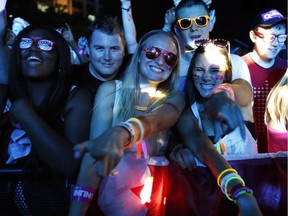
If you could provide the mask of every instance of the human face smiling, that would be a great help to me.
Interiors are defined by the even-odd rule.
[[[44,40],[54,41],[54,37],[46,30],[38,29],[40,30],[32,30],[26,35],[21,38],[28,38],[33,41],[31,46],[23,48],[23,46],[20,50],[22,69],[24,76],[32,80],[43,80],[51,76],[55,73],[57,64],[57,57],[56,44],[54,44],[51,50],[47,51],[40,49],[37,43],[40,39],[46,39]]]
[[[204,39],[209,39],[210,24],[209,23],[205,26],[202,27],[197,25],[193,22],[190,28],[184,30],[182,29],[178,26],[176,26],[175,31],[177,35],[184,44],[184,47],[190,47],[195,48],[194,43],[195,40]],[[204,6],[200,5],[194,5],[196,6],[181,8],[178,12],[177,17],[178,21],[179,19],[188,18],[195,18],[201,16],[209,16],[208,12]]]
[[[153,36],[146,41],[143,49],[140,56],[140,79],[144,83],[154,83],[158,84],[166,80],[171,74],[174,68],[178,62],[178,60],[174,59],[178,57],[177,53],[177,49],[173,41],[169,37],[162,35],[164,36]],[[146,52],[149,52],[151,47],[154,49],[159,51],[158,56],[155,58],[147,57]],[[172,57],[173,61],[170,61]],[[160,51],[162,53],[159,55]]]
[[[99,30],[95,30],[91,37],[91,41],[89,45],[89,54],[90,56],[92,73],[96,73],[105,78],[107,78],[116,74],[122,64],[125,53],[125,49],[124,44],[120,36],[121,35],[109,35]]]
[[[272,34],[275,35],[284,35],[286,34],[284,26],[283,28],[278,28],[274,27],[270,29],[266,29],[259,27],[258,28],[254,33],[254,48],[258,55],[262,60],[266,60],[268,61],[275,58],[279,53],[283,47],[285,42],[279,42],[277,38],[270,42],[266,41],[265,38],[266,37]]]
[[[215,87],[223,83],[223,82],[225,75],[224,68],[219,63],[219,61],[225,61],[224,56],[221,60],[219,57],[217,61],[209,61],[210,57],[205,54],[200,54],[196,57],[195,62],[195,64],[193,68],[193,78],[195,86],[201,96],[201,97],[206,98],[210,96]]]

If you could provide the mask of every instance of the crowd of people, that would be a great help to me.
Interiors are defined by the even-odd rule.
[[[263,215],[251,188],[225,158],[231,155],[252,157],[260,153],[274,153],[287,150],[288,140],[288,101],[285,97],[288,90],[287,61],[278,55],[284,49],[287,38],[287,19],[278,10],[271,8],[259,12],[251,22],[250,38],[254,45],[250,52],[242,55],[231,53],[231,43],[223,38],[211,39],[209,34],[213,30],[216,19],[215,10],[209,10],[212,0],[188,0],[174,1],[175,7],[168,9],[165,15],[163,29],[152,30],[143,35],[140,40],[136,39],[136,28],[132,14],[131,0],[121,0],[122,21],[109,15],[97,18],[88,28],[87,35],[76,42],[69,24],[60,29],[32,24],[18,17],[9,29],[5,7],[0,12],[0,167],[19,168],[31,171],[38,180],[39,176],[35,174],[41,170],[50,176],[41,180],[42,191],[51,189],[51,184],[68,178],[71,193],[64,196],[69,203],[69,209],[61,214],[73,216],[84,215],[156,215],[169,215],[168,209],[177,208],[177,202],[169,202],[168,196],[173,196],[173,191],[183,187],[180,182],[168,189],[178,174],[171,172],[171,165],[179,164],[182,169],[187,171],[183,178],[193,178],[195,167],[204,165],[210,170],[220,190],[227,199],[236,203],[239,209],[239,215]],[[20,181],[8,188],[14,198],[15,190],[20,190],[25,208],[24,215],[47,213],[57,216],[57,204],[50,203],[36,213],[27,197],[35,181]],[[178,202],[189,202],[188,197],[194,198],[193,190],[187,190],[184,197],[179,197]],[[22,29],[14,30],[20,23]]]

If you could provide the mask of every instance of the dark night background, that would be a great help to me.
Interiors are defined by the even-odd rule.
[[[248,34],[250,21],[252,18],[259,10],[272,7],[277,9],[285,16],[287,16],[287,0],[213,0],[211,7],[216,10],[217,20],[210,38],[222,38],[230,40],[236,38],[251,46]],[[13,14],[13,17],[21,17],[32,23],[40,23],[53,26],[54,27],[61,27],[66,21],[71,26],[76,40],[82,35],[84,35],[89,23],[87,19],[84,19],[82,14],[75,14],[72,16],[65,14],[55,14],[53,8],[49,9],[47,13],[37,12],[37,6],[34,0],[7,0],[7,4],[6,7],[9,14]],[[133,15],[137,30],[137,39],[150,30],[158,28],[162,28],[164,21],[164,14],[167,9],[173,6],[173,0],[131,0],[132,3]],[[121,22],[120,0],[101,0],[102,7],[99,11],[98,16],[101,16],[105,14],[111,14],[119,17]],[[12,18],[10,17],[9,22],[11,28]],[[91,7],[89,12],[93,13],[93,6],[91,11]]]

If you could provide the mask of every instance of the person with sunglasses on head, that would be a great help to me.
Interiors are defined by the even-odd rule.
[[[272,8],[262,10],[257,14],[251,24],[251,29],[249,32],[250,40],[254,43],[253,50],[242,57],[247,64],[250,72],[252,82],[254,98],[253,105],[253,115],[255,122],[257,142],[258,142],[259,153],[265,153],[268,151],[267,146],[267,130],[264,122],[265,102],[270,91],[282,77],[287,69],[287,60],[281,59],[278,55],[285,45],[287,38],[287,18],[282,15],[278,10]]]
[[[174,26],[174,30],[181,45],[182,51],[181,55],[180,80],[179,78],[180,86],[179,90],[184,94],[184,85],[191,59],[193,58],[194,51],[196,47],[195,44],[196,40],[209,39],[209,33],[213,30],[214,20],[211,26],[211,18],[209,14],[209,9],[203,1],[199,0],[181,0],[179,4],[176,6],[175,11],[176,22]],[[251,124],[252,121],[252,109],[251,105],[252,99],[252,91],[250,75],[246,63],[238,56],[230,53],[230,57],[232,64],[232,77],[231,82],[226,84],[227,87],[234,92],[236,98],[235,103],[239,105],[246,124]],[[222,112],[223,105],[219,104],[219,100],[212,100],[216,103],[213,105],[214,109],[210,109],[215,113],[210,113],[213,115],[217,113],[224,113],[225,120],[237,112],[232,111],[228,112]],[[216,97],[220,97],[213,94],[210,98]]]
[[[63,203],[68,203],[70,194],[65,185],[67,179],[73,181],[77,175],[80,165],[80,159],[74,159],[73,146],[77,143],[87,140],[89,136],[90,121],[92,105],[91,97],[88,91],[72,85],[70,78],[71,74],[70,53],[68,45],[64,38],[53,28],[31,24],[17,35],[8,59],[9,63],[9,84],[9,97],[11,104],[9,111],[5,113],[0,125],[0,145],[1,149],[0,166],[9,169],[16,168],[31,173],[28,178],[12,181],[7,186],[7,193],[12,194],[13,200],[18,208],[10,209],[12,215],[24,214],[31,215],[67,215],[67,209],[63,208]],[[57,191],[63,188],[63,193]],[[1,35],[3,40],[6,35]],[[57,198],[62,200],[58,203]]]
[[[171,153],[171,160],[179,163],[182,168],[189,168],[186,170],[179,170],[172,164],[171,169],[174,175],[170,175],[170,193],[167,197],[168,216],[176,212],[180,215],[212,215],[210,214],[220,215],[221,209],[215,209],[215,206],[222,208],[225,203],[219,202],[206,202],[207,195],[202,195],[200,191],[205,188],[209,191],[204,193],[212,194],[214,189],[209,180],[209,188],[213,188],[211,192],[207,187],[207,176],[197,175],[197,181],[194,175],[197,171],[196,167],[203,164],[207,166],[215,177],[223,193],[230,200],[235,202],[238,206],[240,211],[240,215],[261,215],[257,202],[254,197],[251,189],[246,186],[244,181],[234,168],[233,169],[225,159],[234,156],[251,156],[257,154],[257,145],[255,141],[247,128],[245,128],[246,138],[242,138],[239,125],[234,131],[227,130],[229,124],[233,124],[238,121],[243,121],[243,119],[234,119],[241,115],[236,114],[231,116],[228,122],[221,127],[221,137],[216,137],[211,120],[207,112],[207,108],[211,102],[210,98],[212,94],[224,94],[227,96],[222,98],[221,103],[237,107],[233,102],[235,99],[235,94],[231,91],[226,89],[226,84],[230,82],[232,77],[232,68],[227,47],[228,41],[221,39],[209,39],[197,44],[188,72],[185,84],[185,98],[186,106],[175,126],[173,130],[170,142],[176,141],[176,145]],[[183,184],[176,184],[176,182],[183,182]],[[238,107],[238,113],[242,113]],[[198,186],[196,182],[201,182],[202,181]]]
[[[145,34],[140,41],[130,63],[126,69],[122,79],[103,83],[97,93],[91,121],[90,141],[78,145],[75,149],[77,157],[84,151],[89,151],[84,155],[76,186],[72,194],[70,215],[124,215],[153,215],[158,216],[165,215],[165,199],[168,168],[168,161],[165,156],[165,151],[167,143],[168,130],[177,120],[184,107],[184,97],[178,92],[177,79],[179,72],[179,60],[180,48],[177,38],[173,33],[160,30],[154,30]],[[100,210],[94,210],[98,203]],[[81,191],[89,196],[81,195]]]

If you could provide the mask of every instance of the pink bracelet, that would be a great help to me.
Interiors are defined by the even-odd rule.
[[[88,186],[80,185],[75,185],[74,188],[72,196],[72,201],[79,202],[81,202],[90,203],[93,198],[94,195],[96,191],[95,189]]]
[[[79,48],[78,47],[77,52],[79,55],[84,55],[84,53],[83,49]]]
[[[235,101],[235,96],[234,92],[232,88],[224,85],[218,85],[213,91],[213,93],[218,90],[223,90],[227,92],[228,92],[230,97],[229,98],[234,101]]]

